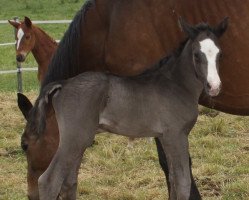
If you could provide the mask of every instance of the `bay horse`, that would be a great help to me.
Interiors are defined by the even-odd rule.
[[[249,80],[247,77],[248,72],[249,58],[246,54],[249,49],[249,36],[247,33],[249,29],[249,15],[248,10],[249,4],[249,0],[241,2],[237,0],[233,1],[223,0],[216,1],[194,0],[189,1],[183,0],[142,0],[138,1],[88,0],[76,15],[59,45],[58,49],[51,62],[48,72],[42,85],[42,88],[51,82],[61,80],[72,77],[85,71],[108,71],[116,74],[133,76],[140,73],[149,68],[158,60],[171,52],[184,37],[182,33],[179,29],[178,21],[178,17],[182,16],[188,21],[193,24],[203,21],[213,24],[225,16],[229,16],[231,24],[230,28],[221,40],[221,45],[223,49],[223,55],[224,59],[221,60],[220,76],[222,81],[222,90],[218,96],[214,98],[204,96],[199,100],[201,104],[227,113],[243,115],[249,115]],[[22,136],[22,147],[25,151],[27,157],[28,167],[27,181],[28,183],[28,196],[32,199],[38,199],[38,194],[37,181],[39,177],[47,168],[57,150],[59,138],[59,133],[56,119],[52,108],[47,118],[47,126],[40,138],[34,137],[36,130],[27,129]],[[25,118],[29,119],[29,112],[33,106],[26,96],[18,93],[18,105]],[[169,180],[168,167],[165,155],[159,140],[155,139],[159,156],[159,161],[162,168],[165,173],[168,186]],[[190,199],[201,199],[191,172],[192,182]],[[236,67],[236,73],[233,73]],[[232,38],[233,42],[229,42]]]
[[[228,21],[226,17],[217,27],[212,28],[206,24],[200,24],[193,27],[180,20],[181,27],[188,37],[175,54],[163,59],[150,69],[140,75],[129,77],[116,76],[109,73],[99,72],[86,72],[68,80],[51,83],[43,87],[34,107],[31,111],[32,119],[26,126],[38,130],[38,134],[43,134],[46,123],[46,112],[49,105],[54,107],[60,134],[60,140],[58,149],[47,170],[40,177],[38,181],[40,200],[56,200],[62,190],[62,199],[76,199],[77,177],[83,154],[87,147],[93,142],[96,131],[98,127],[110,132],[131,137],[157,137],[163,146],[163,150],[167,153],[167,160],[169,164],[170,182],[171,187],[170,194],[170,199],[189,200],[191,188],[191,177],[189,165],[188,136],[198,117],[198,102],[203,89],[209,96],[218,96],[221,86],[221,81],[218,74],[219,63],[221,51],[218,41],[227,28]]]
[[[47,71],[48,66],[51,59],[58,46],[57,42],[46,33],[40,28],[34,25],[31,20],[27,17],[25,17],[23,22],[18,22],[9,20],[9,22],[15,29],[16,27],[16,36],[15,36],[17,40],[16,49],[16,60],[19,62],[24,62],[29,52],[33,52],[32,53],[35,59],[38,64],[38,79],[41,83],[43,80]]]

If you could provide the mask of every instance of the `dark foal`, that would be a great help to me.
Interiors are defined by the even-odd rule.
[[[60,141],[58,149],[46,172],[39,179],[39,196],[41,200],[49,200],[58,199],[60,192],[63,199],[76,199],[77,177],[79,168],[84,151],[92,142],[98,127],[114,133],[134,137],[157,137],[166,153],[169,173],[170,199],[186,200],[191,198],[191,172],[188,148],[188,135],[195,123],[198,115],[198,101],[203,89],[209,96],[217,96],[220,90],[221,83],[218,73],[219,58],[221,53],[217,38],[223,34],[227,27],[227,18],[213,29],[206,24],[202,24],[192,27],[183,22],[180,24],[189,37],[175,54],[161,61],[155,68],[135,77],[120,77],[104,73],[87,72],[69,80],[49,84],[43,88],[30,115],[26,128],[36,129],[39,137],[44,131],[46,123],[47,108],[52,105],[55,111],[60,133]]]

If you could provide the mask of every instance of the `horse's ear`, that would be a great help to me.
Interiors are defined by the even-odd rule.
[[[228,19],[230,18],[226,17],[219,23],[220,24],[216,26],[213,30],[214,34],[218,37],[221,37],[226,30],[227,30],[228,24]]]
[[[25,24],[28,28],[31,28],[32,24],[31,20],[27,17],[25,16],[24,20]]]
[[[28,117],[30,111],[33,107],[32,103],[30,101],[26,96],[21,93],[17,93],[17,96],[18,106],[24,116],[27,121]]]
[[[19,27],[20,23],[21,22],[17,22],[12,20],[8,20],[8,21],[11,25],[17,29]]]
[[[184,32],[192,39],[194,39],[198,34],[198,30],[194,27],[190,25],[184,20],[183,19],[181,16],[179,19],[179,23],[182,30]]]

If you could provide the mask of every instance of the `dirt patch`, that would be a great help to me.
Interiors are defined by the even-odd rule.
[[[242,150],[249,151],[249,146],[247,146],[242,148],[244,149]]]
[[[213,196],[217,196],[217,197],[221,195],[221,187],[220,189],[221,183],[219,181],[217,182],[211,180],[211,178],[205,178],[203,179],[199,179],[198,181],[202,188],[202,194],[203,196],[207,196],[211,197]]]
[[[0,151],[0,156],[7,156],[8,154],[7,150],[1,148]]]

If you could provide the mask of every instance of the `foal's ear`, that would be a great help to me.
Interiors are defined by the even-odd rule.
[[[190,25],[184,20],[183,19],[181,16],[179,19],[179,23],[181,28],[183,31],[184,32],[192,39],[194,39],[198,34],[198,30],[194,27]]]
[[[17,96],[18,106],[24,116],[26,120],[28,119],[28,115],[30,111],[33,107],[32,103],[30,101],[26,96],[21,93],[17,93]]]
[[[28,28],[31,28],[32,24],[31,20],[27,17],[25,16],[24,20],[25,24]]]
[[[226,17],[219,23],[220,24],[216,26],[213,30],[214,34],[218,37],[221,37],[226,30],[228,26],[228,19],[230,18]]]
[[[19,27],[20,23],[21,22],[17,22],[12,20],[8,20],[8,21],[11,25],[17,29]]]

